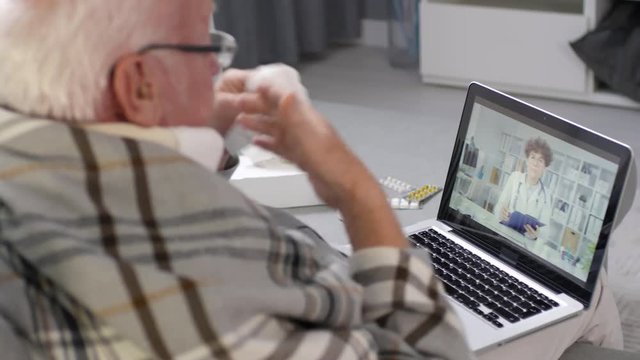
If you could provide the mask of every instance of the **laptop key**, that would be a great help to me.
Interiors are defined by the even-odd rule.
[[[474,300],[470,299],[469,301],[465,303],[466,306],[470,308],[478,308],[480,305],[480,303]]]
[[[479,285],[478,281],[471,277],[467,277],[468,280],[466,282],[470,287],[475,288]]]
[[[545,302],[541,300],[537,300],[532,302],[535,306],[543,310],[548,310],[552,308],[552,306]]]
[[[518,308],[515,304],[510,303],[508,304],[503,304],[503,308],[515,314],[514,311],[514,310]]]
[[[506,298],[513,296],[513,294],[510,290],[506,289],[503,289],[497,292]]]
[[[463,293],[462,292],[458,292],[454,298],[459,302],[463,304],[464,306],[469,307],[470,307],[469,305],[473,300]]]
[[[491,302],[491,300],[485,296],[481,295],[479,295],[476,299],[477,301],[486,306],[487,304]]]
[[[519,316],[519,317],[526,311],[521,308],[516,306],[515,306],[508,310],[517,316]]]
[[[543,294],[540,294],[539,297],[542,301],[544,301],[550,305],[553,305],[551,304],[552,300],[550,298]]]
[[[518,315],[520,318],[525,319],[538,314],[541,312],[538,310],[533,310],[531,307],[530,309],[526,309],[523,313]]]
[[[523,301],[517,304],[517,305],[525,309],[535,308],[537,309],[533,304],[525,300]]]
[[[460,273],[458,276],[459,279],[464,283],[469,284],[469,280],[470,280],[469,276],[464,273]]]
[[[492,321],[492,324],[497,327],[500,328],[504,327],[504,325],[498,321],[497,320],[493,320],[495,321]]]
[[[522,298],[521,298],[515,294],[512,294],[509,296],[506,297],[515,304],[518,304],[521,300],[522,302]]]
[[[413,235],[409,235],[409,238],[414,242],[418,244],[424,244],[426,243],[423,238],[416,234],[411,234]]]
[[[482,292],[484,295],[490,298],[492,298],[496,296],[497,294],[492,290],[488,288],[486,290]]]
[[[465,292],[472,298],[477,299],[480,295],[477,291],[472,288],[470,288],[466,291]]]
[[[497,284],[492,280],[488,277],[487,277],[484,282],[484,283],[487,287],[494,288]]]
[[[534,306],[532,306],[524,310],[528,311],[538,314],[542,312],[543,311],[538,308]]]
[[[516,294],[517,294],[523,297],[529,293],[524,289],[519,287],[513,290]]]
[[[444,287],[447,294],[453,297],[456,294],[460,292],[457,289],[446,282],[443,282]]]
[[[521,288],[515,283],[511,282],[506,285],[507,288],[515,292]]]
[[[462,292],[469,295],[468,293],[472,290],[471,288],[462,282],[460,286],[458,286],[458,289]]]
[[[514,323],[520,321],[520,318],[509,311],[505,309],[501,308],[498,308],[493,311],[503,318],[511,323]]]
[[[460,273],[460,272],[457,268],[453,267],[451,267],[449,271],[452,275],[452,276],[457,277],[459,277]]]

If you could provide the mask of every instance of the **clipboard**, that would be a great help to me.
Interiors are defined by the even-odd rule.
[[[541,222],[536,218],[530,215],[522,213],[518,211],[514,211],[510,216],[508,220],[502,221],[500,223],[513,229],[523,235],[526,233],[525,225],[530,225],[532,228],[537,229],[540,227],[545,226],[545,224]]]

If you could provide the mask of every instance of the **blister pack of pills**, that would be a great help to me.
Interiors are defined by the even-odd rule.
[[[397,209],[420,209],[427,200],[439,192],[441,188],[435,185],[427,184],[420,186],[415,186],[391,176],[387,176],[386,178],[379,180],[387,195],[388,200],[392,208]]]

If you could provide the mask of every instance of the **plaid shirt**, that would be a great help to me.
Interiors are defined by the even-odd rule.
[[[347,261],[326,246],[321,246],[299,231],[278,227],[265,210],[245,198],[224,180],[169,149],[149,143],[95,133],[56,122],[8,117],[6,111],[0,111],[0,166],[0,346],[2,358],[87,359],[208,358],[283,359],[471,358],[454,313],[450,310],[424,253],[386,248],[375,248],[357,252]]]

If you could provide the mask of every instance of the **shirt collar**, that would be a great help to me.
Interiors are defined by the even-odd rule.
[[[217,172],[224,150],[224,141],[221,135],[212,128],[202,127],[151,127],[147,128],[124,122],[114,122],[112,123],[87,123],[75,124],[90,131],[94,131],[110,135],[155,143],[175,150],[195,162],[213,172]],[[24,115],[11,110],[0,107],[0,143],[4,142],[42,126],[46,125],[53,120],[39,119]]]

